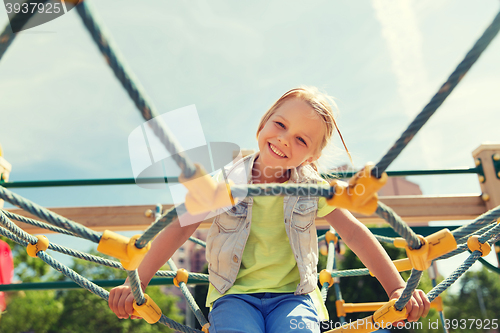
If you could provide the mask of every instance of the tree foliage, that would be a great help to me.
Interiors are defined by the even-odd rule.
[[[143,320],[120,320],[111,312],[106,301],[86,290],[79,289],[58,291],[48,290],[11,293],[7,308],[0,319],[0,332],[11,333],[27,332],[34,333],[70,332],[74,333],[101,332],[117,332],[121,333],[142,332],[148,333],[173,331],[161,324],[149,324]],[[15,274],[25,282],[67,280],[61,273],[49,274],[50,267],[39,259],[23,256],[26,252],[23,247],[14,245],[10,242],[13,249],[15,264]],[[118,279],[126,277],[126,272],[116,269],[102,266],[82,260],[74,259],[71,268],[78,273],[89,279]],[[164,315],[181,323],[183,319],[176,305],[178,297],[164,294],[159,286],[150,286],[146,291],[162,310]],[[95,250],[90,252],[96,254]]]
[[[500,325],[499,319],[500,309],[500,280],[498,274],[492,272],[483,267],[478,271],[470,271],[466,272],[460,282],[460,292],[454,295],[450,295],[448,299],[445,303],[446,307],[446,316],[449,321],[450,329],[454,332],[484,332],[495,328],[492,320],[497,318],[497,331]],[[489,322],[489,329],[485,328]]]

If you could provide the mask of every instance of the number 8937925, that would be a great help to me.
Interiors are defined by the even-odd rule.
[[[455,319],[449,320],[451,319],[445,319],[444,324],[445,329],[459,329],[457,328],[464,329],[482,329],[486,330],[493,329],[498,329],[498,319]]]

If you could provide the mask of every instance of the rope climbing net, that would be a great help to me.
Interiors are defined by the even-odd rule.
[[[390,208],[378,201],[376,193],[384,184],[388,177],[385,171],[448,96],[500,30],[500,12],[456,69],[378,164],[369,165],[352,177],[348,184],[334,181],[329,186],[286,184],[266,184],[250,185],[216,184],[200,167],[189,160],[157,113],[155,108],[104,31],[87,1],[81,1],[75,8],[109,65],[149,125],[182,170],[179,180],[188,188],[190,201],[164,212],[147,229],[143,234],[129,238],[107,231],[100,233],[79,224],[42,207],[0,186],[0,198],[27,211],[45,222],[22,216],[0,209],[0,234],[26,247],[29,255],[40,259],[84,288],[106,300],[110,297],[108,292],[49,256],[46,251],[51,250],[106,266],[126,271],[135,301],[134,307],[137,314],[150,323],[159,322],[173,329],[183,332],[201,332],[176,322],[166,317],[150,297],[142,291],[137,269],[142,259],[149,249],[151,240],[178,217],[179,212],[187,211],[193,214],[228,206],[247,196],[259,196],[276,195],[325,197],[330,205],[369,215],[375,213],[387,221],[402,238],[393,238],[378,236],[379,241],[391,243],[395,246],[405,248],[409,258],[394,262],[399,271],[411,269],[411,274],[400,298],[387,303],[374,305],[372,316],[360,320],[355,326],[358,333],[374,331],[373,322],[382,325],[406,318],[404,308],[418,284],[423,273],[434,261],[448,258],[468,250],[472,253],[451,275],[432,289],[427,295],[432,302],[481,257],[487,255],[491,247],[488,242],[500,241],[500,206],[488,211],[470,223],[451,232],[445,229],[426,237],[419,236]],[[334,286],[337,303],[337,314],[344,324],[346,312],[352,312],[342,299],[336,278],[371,274],[367,269],[337,271],[334,246],[339,239],[333,229],[318,238],[327,242],[329,250],[326,269],[319,273],[322,298],[326,301],[328,289]],[[98,244],[98,250],[121,261],[111,260],[81,252],[49,242],[45,236],[33,236],[20,229],[12,220],[28,223],[48,230],[82,238]],[[174,282],[181,290],[204,331],[208,332],[208,323],[187,288],[187,283],[208,282],[208,275],[188,272],[177,268],[173,261],[169,260],[170,271],[157,271],[156,276],[174,277]],[[0,60],[16,36],[7,26],[0,36]],[[32,15],[28,14],[13,19],[19,25],[26,24]],[[195,242],[205,247],[204,241],[191,238]],[[363,188],[363,194],[359,195],[358,186]]]

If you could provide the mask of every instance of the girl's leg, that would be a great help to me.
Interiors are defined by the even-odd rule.
[[[269,298],[265,301],[268,301],[267,310],[268,314],[265,320],[266,329],[266,333],[320,333],[320,320],[316,309],[310,296],[308,295],[297,295],[289,294],[282,296]]]
[[[209,333],[244,333],[248,332],[257,333],[265,333],[265,328],[264,319],[260,310],[260,299],[248,295],[230,294],[222,297],[215,301],[211,312],[210,312],[208,317],[210,324]]]

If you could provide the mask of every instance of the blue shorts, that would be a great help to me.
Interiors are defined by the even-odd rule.
[[[209,314],[210,329],[209,333],[236,333],[240,332],[265,333],[320,333],[320,322],[317,311],[310,296],[308,295],[295,295],[292,293],[257,293],[255,294],[234,294],[226,295],[218,299],[214,302],[212,310]]]

